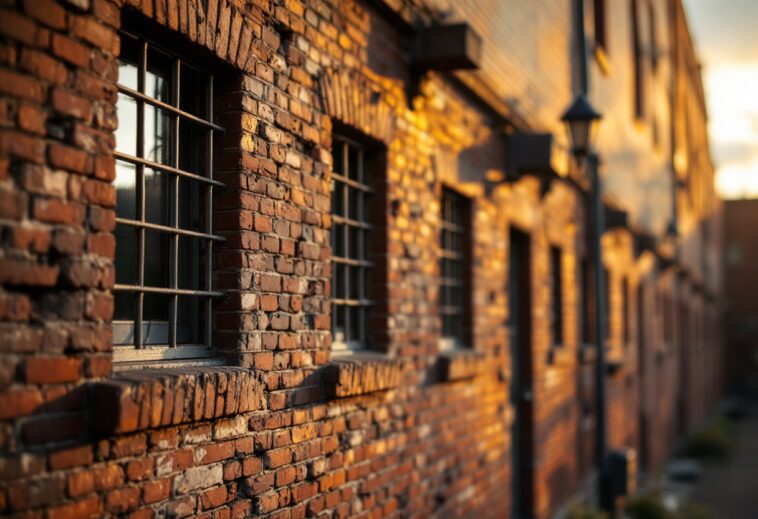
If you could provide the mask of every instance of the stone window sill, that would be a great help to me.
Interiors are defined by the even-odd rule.
[[[566,365],[570,360],[570,354],[569,349],[561,345],[554,345],[548,352],[547,365],[553,366]]]
[[[472,350],[457,349],[441,352],[438,359],[441,379],[445,381],[452,381],[475,377],[487,370],[486,357],[483,353]]]
[[[96,431],[103,435],[118,434],[235,415],[244,412],[259,410],[264,407],[263,385],[255,372],[237,367],[206,366],[193,368],[160,369],[118,372],[112,379],[93,383],[92,394],[94,402]]]
[[[349,354],[338,354],[333,356],[331,362],[326,368],[325,378],[327,394],[333,398],[339,398],[362,395],[394,388],[399,386],[403,379],[402,361],[398,359],[392,359],[383,354],[374,352],[357,352]]]
[[[611,349],[607,351],[606,358],[606,370],[608,374],[612,375],[616,373],[622,369],[626,361],[626,357],[623,351],[619,351],[616,349]]]

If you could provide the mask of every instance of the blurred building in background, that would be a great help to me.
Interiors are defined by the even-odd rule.
[[[721,205],[714,192],[699,67],[680,0],[586,0],[583,13],[575,0],[253,0],[20,0],[3,3],[0,17],[0,512],[33,516],[229,517],[556,517],[576,500],[595,500],[597,406],[593,373],[598,347],[606,352],[607,435],[610,447],[628,453],[630,479],[656,474],[678,440],[700,422],[721,394]],[[604,114],[596,142],[604,188],[603,265],[592,260],[588,178],[572,160],[561,115],[582,86],[585,47],[590,102]],[[593,274],[600,267],[606,280],[607,313],[595,316]],[[605,338],[592,333],[598,317],[608,322]],[[578,22],[586,27],[587,45],[579,41]]]
[[[758,274],[755,267],[758,256],[758,244],[756,244],[754,223],[758,217],[758,200],[754,199],[724,201],[724,246],[725,278],[724,297],[726,302],[725,309],[725,338],[727,353],[727,389],[746,396],[756,394],[756,373],[758,369],[757,343],[758,331],[758,303],[748,290],[758,284]]]

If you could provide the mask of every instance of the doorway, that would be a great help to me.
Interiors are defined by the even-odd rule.
[[[510,236],[509,277],[509,318],[511,369],[510,401],[515,411],[511,434],[512,468],[512,519],[531,519],[534,515],[534,471],[533,382],[532,349],[531,280],[531,266],[530,237],[526,234],[511,227]]]

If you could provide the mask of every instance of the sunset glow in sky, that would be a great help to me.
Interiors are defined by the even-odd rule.
[[[758,0],[684,0],[695,45],[703,66],[703,75],[708,105],[711,148],[717,170],[716,182],[719,193],[725,198],[758,198],[758,25]]]

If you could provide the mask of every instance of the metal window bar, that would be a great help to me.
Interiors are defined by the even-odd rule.
[[[369,222],[368,208],[373,191],[366,178],[365,163],[365,150],[360,144],[340,136],[335,136],[333,143],[334,156],[340,159],[335,161],[332,177],[333,200],[332,221],[332,321],[333,349],[338,350],[356,350],[364,348],[367,342],[368,315],[373,304],[369,296],[368,277],[373,264],[369,257],[368,247],[373,226]]]
[[[137,269],[136,284],[115,284],[114,291],[134,292],[135,318],[133,324],[133,346],[138,350],[145,349],[144,320],[144,294],[160,294],[169,296],[168,345],[150,345],[153,352],[146,354],[152,361],[156,351],[163,350],[161,358],[167,359],[184,357],[177,348],[177,325],[179,317],[179,296],[203,298],[204,306],[204,336],[202,345],[192,344],[186,348],[187,356],[197,357],[199,348],[209,349],[212,345],[212,299],[223,294],[212,289],[212,245],[214,241],[224,241],[223,237],[212,234],[212,188],[223,184],[212,179],[213,153],[213,133],[224,129],[211,122],[213,115],[213,77],[207,74],[206,95],[206,120],[180,109],[181,73],[185,64],[180,57],[143,39],[124,34],[139,41],[139,52],[137,62],[137,91],[119,84],[118,91],[136,102],[136,157],[117,150],[114,154],[116,158],[135,165],[136,203],[136,219],[116,218],[117,225],[135,229],[137,236]],[[168,165],[155,162],[146,158],[145,141],[145,105],[150,105],[166,110],[172,119],[172,133],[169,137],[171,157]],[[179,236],[198,238],[205,249],[204,290],[179,288]],[[145,260],[147,230],[157,231],[170,237],[169,258],[169,287],[146,286]],[[169,206],[170,211],[169,226],[147,222],[145,171],[146,167],[170,175]],[[181,169],[180,125],[183,120],[206,129],[206,153],[205,176]],[[148,50],[154,47],[171,57],[173,86],[171,94],[171,104],[155,99],[145,94],[148,65]],[[180,227],[181,197],[179,187],[180,177],[205,187],[205,233]],[[197,262],[202,261],[202,252],[191,259]]]
[[[458,347],[464,344],[464,328],[462,320],[466,314],[464,299],[464,291],[467,285],[466,281],[465,262],[467,257],[465,249],[465,236],[466,228],[465,215],[466,199],[462,196],[447,188],[443,188],[441,200],[441,210],[439,248],[439,311],[442,327],[441,338],[446,347]]]

